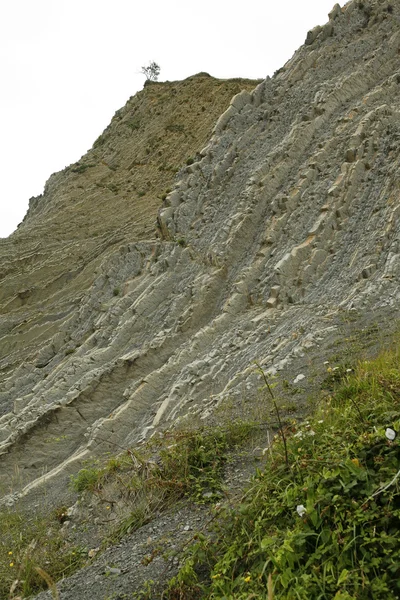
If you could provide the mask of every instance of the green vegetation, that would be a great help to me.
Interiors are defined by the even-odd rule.
[[[171,191],[171,189],[170,188],[166,189],[166,190],[164,194],[162,194],[161,199],[163,201],[165,201],[168,195]]]
[[[93,493],[100,499],[105,489],[106,498],[110,497],[110,489],[115,491],[117,497],[124,495],[130,499],[130,514],[119,522],[111,537],[114,541],[131,532],[148,522],[158,513],[165,510],[173,503],[185,497],[198,504],[211,504],[222,497],[223,471],[229,452],[249,439],[257,428],[255,423],[238,420],[225,426],[164,432],[160,438],[150,440],[140,452],[130,450],[116,457],[111,458],[104,466],[94,465],[80,470],[76,475],[71,477],[71,484],[74,490],[80,493],[86,491]]]
[[[151,61],[147,66],[143,66],[141,69],[141,73],[145,75],[146,77],[146,83],[149,82],[156,82],[158,79],[160,72],[160,67],[155,61]]]
[[[94,467],[81,469],[76,475],[71,476],[71,485],[75,491],[79,493],[88,490],[93,491],[97,486],[99,482],[99,478],[102,471]]]
[[[126,122],[127,126],[131,129],[131,131],[139,130],[140,128],[141,123],[139,118],[133,118]]]
[[[241,600],[253,599],[317,600],[394,599],[400,597],[400,540],[398,533],[400,522],[400,444],[400,350],[383,352],[375,361],[361,363],[353,374],[348,374],[334,394],[323,400],[312,420],[286,426],[284,436],[277,435],[268,450],[269,458],[265,470],[259,471],[238,505],[222,508],[211,539],[200,535],[198,541],[189,550],[186,561],[179,573],[170,583],[168,598]]]
[[[78,494],[89,493],[101,499],[105,487],[114,482],[116,495],[132,499],[130,514],[119,523],[107,541],[109,543],[138,528],[175,502],[186,497],[192,501],[201,504],[213,503],[222,496],[223,469],[230,451],[240,445],[254,433],[255,423],[237,421],[222,427],[193,429],[165,432],[157,439],[150,440],[140,453],[129,450],[108,460],[104,465],[98,462],[84,468],[71,478],[71,486]],[[24,597],[54,586],[53,582],[71,574],[87,561],[87,549],[74,546],[67,542],[61,532],[61,526],[66,518],[66,507],[62,507],[50,514],[31,518],[22,513],[8,511],[0,513],[0,598],[9,597],[10,589]]]
[[[184,125],[179,123],[175,123],[171,122],[165,126],[166,131],[176,133],[185,133],[185,129]]]
[[[125,497],[129,512],[116,519],[116,526],[106,541],[108,545],[152,520],[156,515],[182,500],[216,506],[207,532],[195,533],[191,545],[185,549],[178,574],[171,579],[163,597],[170,600],[248,600],[252,599],[285,600],[393,600],[400,596],[400,540],[398,534],[400,523],[400,347],[383,353],[375,360],[361,363],[353,371],[327,366],[329,395],[322,397],[312,418],[300,423],[283,416],[282,407],[265,375],[261,411],[257,401],[250,403],[253,417],[259,410],[258,419],[246,420],[235,417],[226,406],[224,415],[214,415],[225,424],[167,430],[153,437],[138,451],[128,450],[102,464],[98,462],[88,465],[71,478],[71,485],[85,503],[93,493],[101,503],[113,504]],[[0,512],[0,597],[8,597],[11,588],[23,597],[51,586],[53,582],[81,567],[87,556],[86,550],[70,546],[59,531],[67,510],[63,506],[51,516],[32,518],[13,512]],[[266,467],[257,471],[248,489],[239,500],[227,499],[224,492],[224,469],[229,458],[259,440],[262,423],[277,417],[277,433],[266,451]],[[152,586],[149,581],[146,590],[135,592],[142,598],[153,598]],[[240,409],[247,413],[247,405]]]
[[[76,166],[72,167],[71,170],[74,173],[80,173],[78,174],[85,172],[87,169],[92,168],[96,166],[94,163],[87,163],[85,164],[77,163]]]
[[[98,148],[104,145],[106,142],[110,134],[102,133],[95,141],[93,145],[93,148]]]
[[[66,543],[61,533],[61,512],[57,511],[47,517],[30,517],[14,510],[0,512],[0,598],[13,598],[17,596],[27,597],[53,586],[52,582],[68,575],[82,566],[87,555],[86,550]]]

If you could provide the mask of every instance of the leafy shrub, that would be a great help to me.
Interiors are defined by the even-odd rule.
[[[92,467],[94,468],[85,468],[80,470],[76,475],[72,475],[70,480],[72,488],[77,492],[82,492],[86,490],[93,491],[100,483],[101,477],[103,472],[100,469]]]

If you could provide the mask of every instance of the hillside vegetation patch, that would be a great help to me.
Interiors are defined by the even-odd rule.
[[[375,361],[361,362],[355,373],[345,377],[341,386],[334,394],[322,400],[314,417],[300,424],[294,422],[285,432],[288,460],[287,464],[282,436],[276,436],[268,451],[269,459],[265,468],[258,471],[250,487],[237,505],[220,508],[217,523],[211,537],[202,535],[190,549],[180,573],[171,582],[165,597],[171,599],[203,598],[231,600],[268,599],[303,600],[332,599],[339,600],[372,599],[394,599],[400,597],[400,540],[398,534],[400,523],[400,444],[400,372],[399,349],[383,352]]]
[[[45,516],[27,515],[13,510],[0,512],[0,598],[4,599],[25,598],[50,586],[54,586],[54,582],[69,575],[81,567],[84,563],[87,555],[85,549],[67,542],[62,534],[61,527],[64,516],[64,508]]]

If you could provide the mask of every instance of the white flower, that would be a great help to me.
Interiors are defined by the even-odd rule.
[[[396,435],[395,431],[393,429],[389,428],[387,428],[385,432],[386,438],[391,441],[392,441],[395,439]]]
[[[304,515],[307,511],[304,505],[297,505],[296,510],[299,516],[301,517],[305,516]]]

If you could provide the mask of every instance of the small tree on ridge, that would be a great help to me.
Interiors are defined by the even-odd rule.
[[[146,77],[146,81],[152,81],[154,82],[158,80],[158,77],[160,73],[160,67],[156,62],[152,61],[152,63],[151,61],[147,67],[143,66],[141,69],[141,73],[145,75]]]

